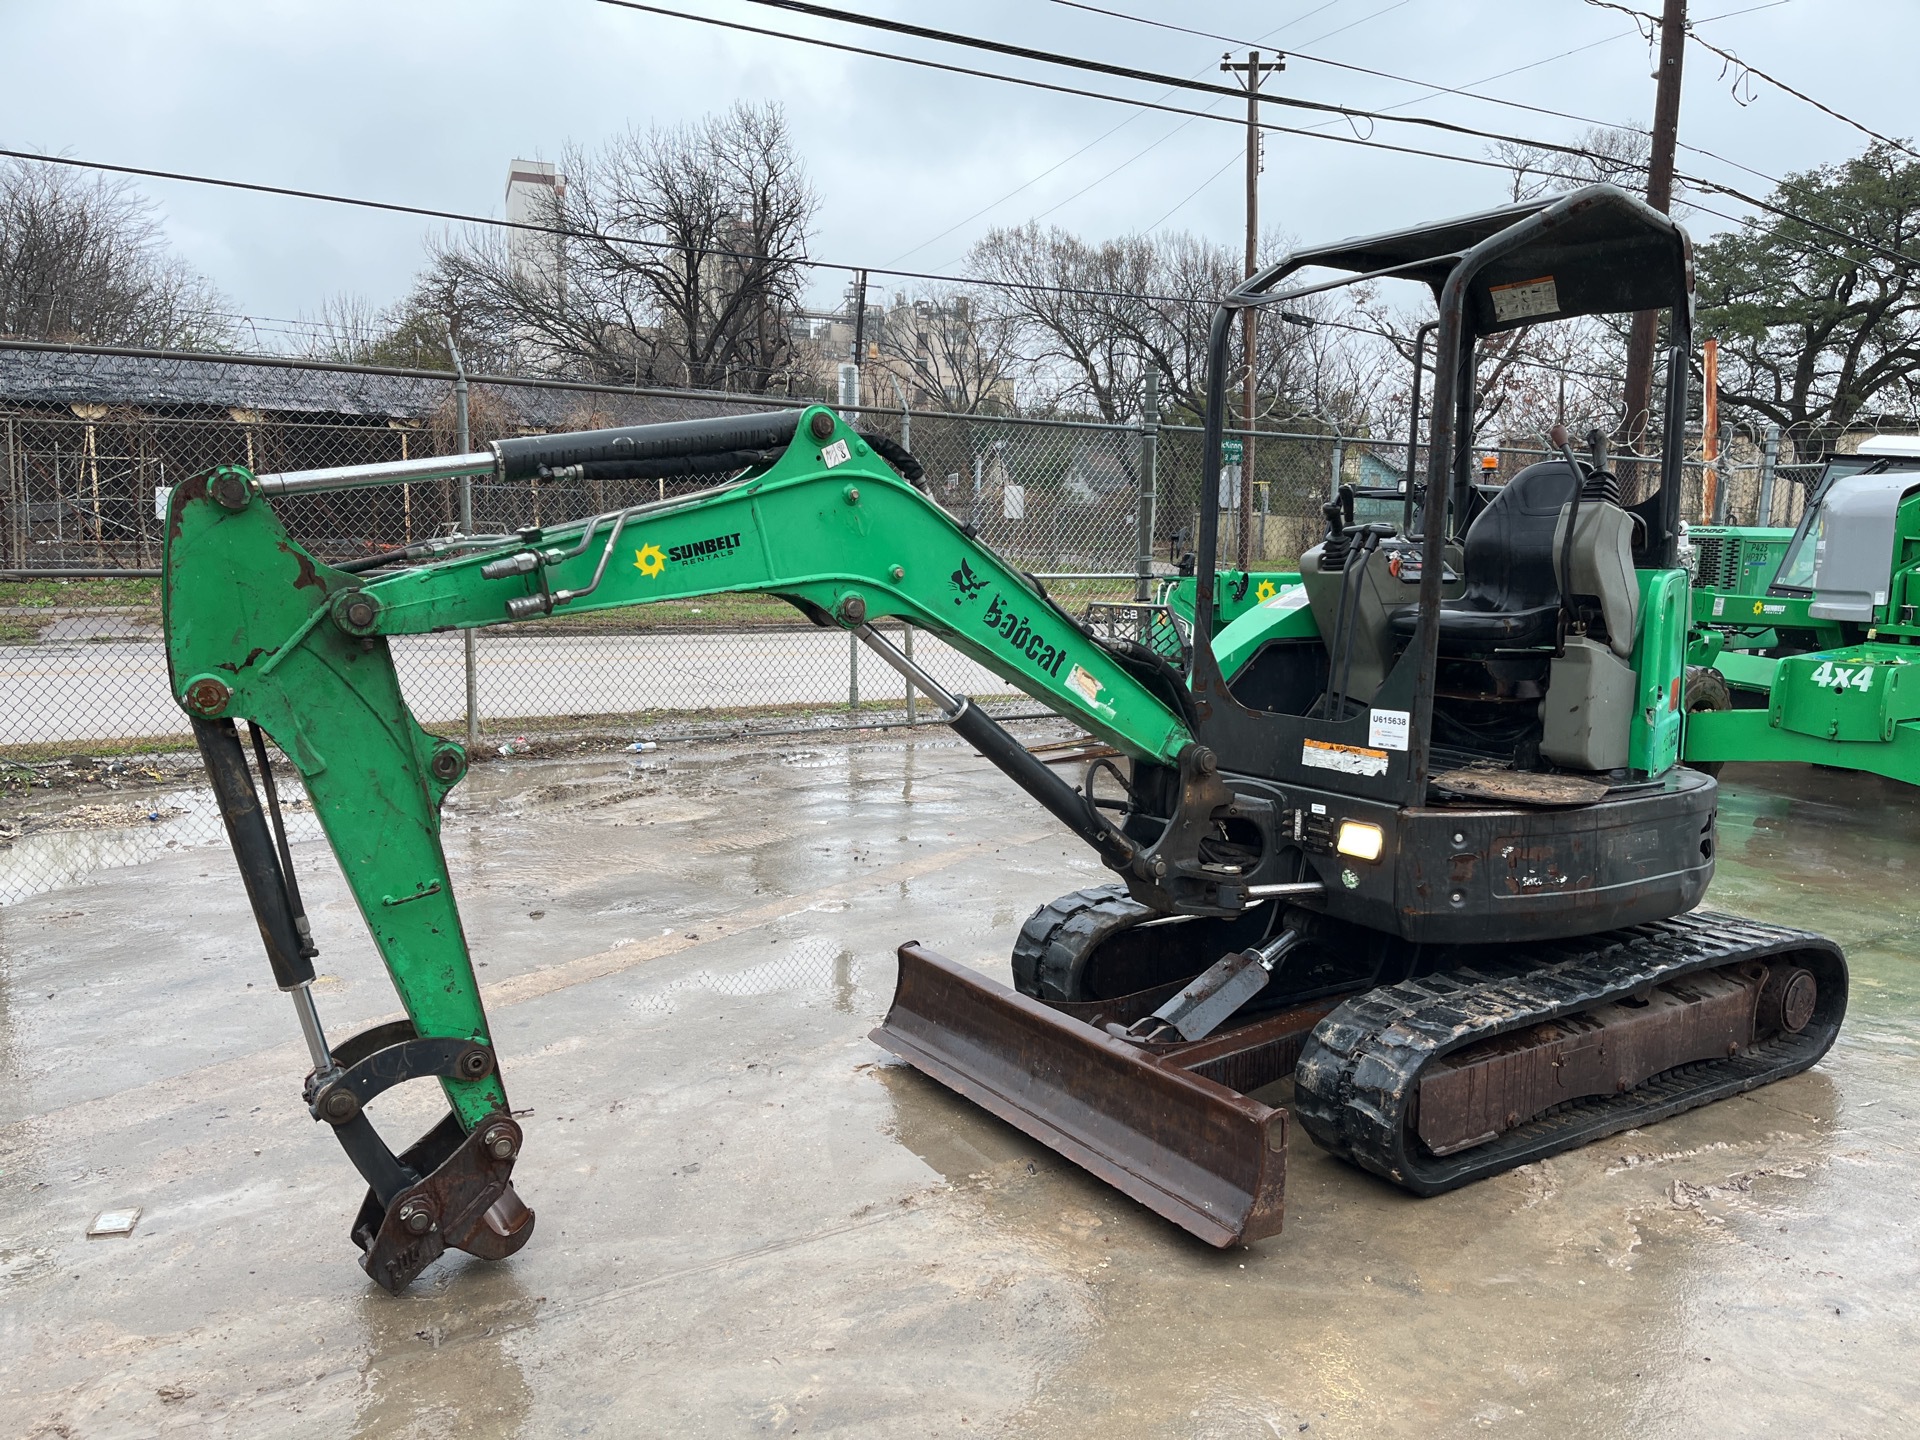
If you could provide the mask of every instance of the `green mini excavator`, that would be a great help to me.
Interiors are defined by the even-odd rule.
[[[1716,782],[1678,764],[1689,579],[1676,562],[1679,456],[1691,303],[1688,239],[1670,220],[1609,186],[1535,203],[1295,253],[1227,295],[1213,319],[1194,605],[1175,649],[1092,632],[921,492],[913,456],[823,407],[500,441],[476,454],[277,476],[218,467],[173,492],[165,564],[165,625],[173,692],[190,716],[277,982],[291,997],[313,1059],[304,1097],[369,1186],[352,1232],[369,1275],[397,1292],[449,1246],[495,1260],[525,1244],[533,1223],[510,1178],[521,1147],[440,842],[440,805],[469,764],[461,746],[416,724],[396,682],[391,639],[727,592],[778,595],[817,625],[848,630],[939,704],[950,726],[1095,852],[1114,877],[1038,909],[1018,936],[1011,989],[910,943],[878,1043],[1215,1246],[1280,1229],[1289,1114],[1331,1152],[1415,1194],[1431,1194],[1801,1071],[1831,1045],[1847,1002],[1844,957],[1821,936],[1694,910],[1714,869]],[[1230,328],[1238,312],[1325,288],[1298,272],[1425,283],[1438,307],[1428,473],[1402,522],[1364,520],[1335,502],[1294,586],[1243,608],[1214,634],[1219,460]],[[1481,494],[1468,466],[1475,350],[1482,337],[1563,317],[1666,309],[1669,347],[1663,488],[1627,507],[1612,476],[1566,451]],[[319,491],[480,475],[540,487],[584,481],[619,503],[579,521],[323,564],[292,538],[274,507]],[[298,775],[399,993],[406,1019],[331,1039],[310,994],[315,948],[289,855],[268,739]],[[1075,785],[890,643],[874,626],[883,617],[923,627],[1111,746]],[[449,1106],[440,1124],[397,1153],[368,1120],[369,1101],[410,1080],[437,1080]],[[660,500],[663,479],[704,487]]]

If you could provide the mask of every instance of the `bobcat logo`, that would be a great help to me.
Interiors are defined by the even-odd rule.
[[[957,606],[976,598],[979,592],[987,586],[988,582],[976,576],[964,559],[958,569],[950,575],[950,584],[959,593],[954,602]]]

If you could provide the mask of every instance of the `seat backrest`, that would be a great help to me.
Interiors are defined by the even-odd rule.
[[[1630,657],[1636,637],[1639,603],[1639,591],[1632,550],[1633,517],[1611,502],[1588,497],[1579,506],[1571,555],[1571,578],[1558,576],[1567,526],[1565,511],[1556,519],[1553,555],[1557,575],[1566,594],[1582,598],[1590,597],[1598,601],[1610,648],[1622,660]]]
[[[1557,580],[1554,539],[1561,513],[1573,494],[1576,479],[1563,460],[1545,460],[1526,467],[1505,484],[1469,526],[1464,545],[1465,592],[1461,602],[1464,607],[1490,611],[1515,612],[1557,603],[1561,596]]]

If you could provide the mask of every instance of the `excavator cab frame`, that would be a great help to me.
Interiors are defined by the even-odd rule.
[[[1472,428],[1476,343],[1486,335],[1584,315],[1652,310],[1668,311],[1667,395],[1658,491],[1638,509],[1645,529],[1636,556],[1649,570],[1678,568],[1680,475],[1693,290],[1691,247],[1686,233],[1666,216],[1616,187],[1598,184],[1567,195],[1412,229],[1295,251],[1225,296],[1211,323],[1197,561],[1192,687],[1208,744],[1234,754],[1300,750],[1310,727],[1249,710],[1237,702],[1213,655],[1212,632],[1220,518],[1218,493],[1232,319],[1242,308],[1275,306],[1333,288],[1385,279],[1408,279],[1429,285],[1437,304],[1426,487],[1408,496],[1408,521],[1418,519],[1421,556],[1418,629],[1384,688],[1410,711],[1407,749],[1389,754],[1387,771],[1357,784],[1340,777],[1329,784],[1411,807],[1425,804],[1432,771],[1431,734],[1446,546],[1463,536],[1473,501]],[[1282,282],[1309,268],[1346,272],[1334,282],[1281,288]]]

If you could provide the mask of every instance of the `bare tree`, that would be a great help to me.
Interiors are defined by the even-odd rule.
[[[1062,229],[1030,223],[1013,229],[994,229],[971,249],[967,267],[987,287],[997,311],[1017,333],[1022,376],[1031,397],[1044,408],[1061,407],[1094,413],[1107,420],[1119,420],[1137,412],[1148,358],[1137,338],[1147,324],[1146,308],[1153,268],[1151,246],[1139,236],[1093,245]]]
[[[883,368],[897,374],[914,401],[965,414],[1006,408],[1012,397],[1013,368],[1016,362],[1017,320],[998,306],[985,304],[956,286],[934,287],[911,299],[902,296],[880,319],[875,342]]]
[[[325,299],[317,315],[303,318],[304,331],[296,350],[303,358],[346,363],[444,370],[450,363],[447,341],[448,326],[461,336],[463,359],[473,369],[496,371],[511,363],[506,348],[487,334],[483,321],[460,297],[418,284],[402,302],[378,308],[360,296],[343,292]]]
[[[1597,183],[1613,184],[1636,194],[1645,190],[1652,139],[1647,132],[1634,127],[1590,126],[1572,143],[1585,154],[1574,155],[1505,140],[1489,147],[1488,155],[1510,169],[1510,197],[1517,202]]]
[[[1018,326],[1021,359],[1031,388],[1057,405],[1091,410],[1112,421],[1138,413],[1145,374],[1159,375],[1162,408],[1197,415],[1204,409],[1209,325],[1219,298],[1242,279],[1242,260],[1224,245],[1182,232],[1090,243],[1066,231],[1029,226],[991,232],[971,251],[969,266]],[[1258,389],[1266,414],[1316,413],[1340,356],[1335,338],[1307,323],[1334,312],[1331,304],[1309,302],[1289,307],[1289,316],[1270,315],[1260,327],[1254,361]],[[1244,363],[1237,326],[1230,342],[1228,369],[1237,378]],[[1266,248],[1278,251],[1279,238],[1270,236]]]
[[[436,243],[409,307],[455,313],[478,349],[502,351],[529,363],[596,378],[762,391],[784,370],[816,202],[779,107],[741,105],[689,125],[627,132],[597,151],[571,150],[562,160],[568,183],[553,193],[546,235],[523,236],[514,244],[497,232],[446,237]]]
[[[168,251],[153,203],[124,179],[83,176],[66,168],[24,161],[0,161],[0,333],[11,337],[146,347],[219,348],[231,342],[232,330],[221,299],[208,282]]]

